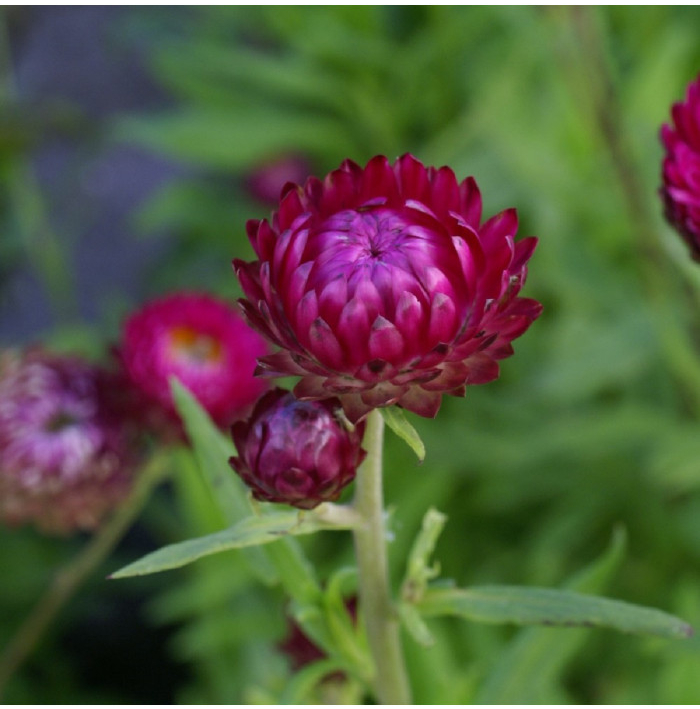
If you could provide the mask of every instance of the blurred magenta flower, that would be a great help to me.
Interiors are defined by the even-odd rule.
[[[217,424],[223,427],[245,414],[268,385],[253,376],[257,357],[269,351],[262,337],[248,327],[232,305],[206,294],[178,293],[152,301],[130,316],[124,326],[122,343],[119,353],[132,382],[150,404],[164,413],[171,422],[179,422],[172,399],[169,382],[170,377],[175,376],[192,392]]]
[[[684,238],[691,250],[691,255],[696,261],[700,261],[700,76],[688,86],[685,101],[673,104],[671,112],[672,125],[664,124],[661,130],[661,140],[666,150],[662,173],[663,183],[661,191],[665,206],[665,216]]]
[[[52,355],[39,350],[25,352],[7,351],[0,355],[0,518],[10,525],[31,521],[45,531],[64,533],[95,528],[106,513],[119,503],[128,491],[137,457],[123,400],[124,384],[120,377],[74,357]]]
[[[278,202],[282,188],[289,182],[294,183],[304,182],[311,172],[310,163],[300,155],[284,155],[268,161],[254,168],[247,176],[246,183],[248,190],[253,197],[261,202],[274,205]]]
[[[239,456],[230,458],[231,465],[251,489],[256,499],[287,504],[304,509],[312,509],[322,502],[336,500],[344,487],[354,479],[357,468],[365,456],[361,443],[364,427],[361,423],[352,432],[337,419],[336,412],[341,407],[337,400],[305,402],[297,400],[293,394],[279,388],[266,393],[257,403],[249,420],[236,422],[232,428],[233,439]]]
[[[450,168],[427,168],[412,155],[403,155],[392,166],[384,156],[373,157],[364,169],[348,160],[322,181],[311,177],[303,188],[288,184],[272,220],[249,221],[248,235],[259,260],[251,262],[233,261],[246,297],[241,303],[250,324],[283,350],[260,359],[260,372],[268,376],[300,375],[301,379],[294,390],[299,399],[320,399],[337,395],[351,421],[358,421],[374,408],[396,404],[424,416],[435,416],[443,394],[464,395],[466,385],[489,382],[499,376],[498,360],[513,354],[511,341],[523,333],[542,311],[539,302],[517,297],[527,273],[527,263],[538,241],[534,236],[514,242],[517,225],[516,211],[510,208],[481,224],[481,196],[472,177],[459,184]]]

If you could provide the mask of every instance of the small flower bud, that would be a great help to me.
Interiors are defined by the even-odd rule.
[[[361,443],[364,424],[359,424],[352,433],[342,425],[334,413],[341,406],[337,400],[305,402],[297,400],[292,394],[281,389],[276,389],[264,395],[256,405],[249,420],[238,422],[232,427],[233,439],[239,455],[230,459],[231,465],[251,489],[255,498],[259,500],[284,503],[303,509],[312,509],[322,502],[336,500],[344,487],[354,479],[357,468],[365,456]]]

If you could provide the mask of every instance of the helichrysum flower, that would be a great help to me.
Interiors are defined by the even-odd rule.
[[[120,405],[123,383],[118,377],[77,358],[51,355],[37,349],[23,354],[11,351],[0,354],[0,518],[11,525],[31,520],[44,530],[58,532],[94,529],[105,514],[119,502],[129,490],[135,458],[129,427]]]
[[[231,465],[251,489],[256,499],[287,504],[304,509],[312,509],[322,502],[336,500],[344,487],[354,479],[357,468],[365,456],[360,444],[364,427],[362,423],[350,431],[336,416],[341,407],[337,400],[312,401],[299,401],[290,393],[281,389],[274,389],[263,396],[256,405],[249,420],[235,423],[231,431],[239,455],[230,459]]]
[[[526,277],[527,263],[537,243],[535,236],[514,242],[517,225],[516,210],[506,210],[481,224],[481,195],[472,177],[459,184],[450,168],[427,168],[410,154],[391,164],[382,155],[371,159],[364,169],[349,160],[322,181],[311,177],[303,188],[288,184],[272,220],[249,221],[248,234],[258,259],[253,262],[233,261],[246,297],[241,304],[250,323],[282,350],[260,359],[261,372],[270,376],[295,375],[302,377],[294,390],[299,399],[318,399],[337,395],[351,421],[359,420],[375,407],[397,404],[423,416],[435,416],[443,394],[464,395],[466,385],[489,382],[500,374],[497,361],[512,354],[511,341],[523,333],[540,313],[541,305],[534,300],[517,297]]]
[[[688,87],[685,101],[674,104],[671,111],[672,123],[663,125],[661,132],[661,137],[666,153],[663,163],[663,181],[661,192],[664,201],[666,218],[681,234],[689,246],[694,259],[700,261],[700,76]]]
[[[205,294],[178,293],[151,302],[130,316],[125,323],[120,355],[130,378],[151,405],[164,412],[171,421],[178,421],[172,398],[169,379],[174,376],[192,392],[218,425],[225,426],[247,411],[267,386],[265,382],[253,376],[257,358],[268,351],[267,345],[261,336],[249,328],[232,305]]]

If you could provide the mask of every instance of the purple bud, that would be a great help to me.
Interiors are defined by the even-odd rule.
[[[344,487],[354,479],[357,468],[365,456],[361,443],[364,425],[360,424],[351,432],[336,415],[342,408],[337,400],[299,401],[291,393],[281,389],[275,389],[265,394],[257,403],[250,418],[232,425],[232,435],[239,455],[230,459],[231,465],[251,489],[256,499],[287,504],[304,509],[311,509],[323,502],[336,500]]]

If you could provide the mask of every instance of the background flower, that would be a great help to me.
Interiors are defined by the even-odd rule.
[[[312,509],[322,502],[336,500],[344,487],[354,479],[357,468],[365,456],[361,443],[364,426],[359,424],[352,432],[341,424],[335,414],[340,405],[336,400],[305,402],[297,400],[293,394],[281,389],[276,389],[264,395],[257,404],[249,420],[235,423],[231,432],[239,455],[230,459],[232,466],[259,500],[284,503],[305,509]]]
[[[681,234],[689,246],[694,259],[700,261],[700,76],[688,86],[685,101],[674,104],[671,112],[673,124],[663,124],[661,131],[661,139],[666,151],[663,163],[663,181],[661,192],[664,201],[666,218]]]
[[[283,350],[260,360],[262,372],[270,376],[301,375],[294,394],[305,400],[337,395],[351,420],[357,421],[374,407],[396,404],[427,417],[437,414],[443,392],[463,396],[466,385],[489,382],[499,375],[497,360],[512,355],[511,341],[523,333],[542,310],[538,302],[517,297],[527,273],[526,265],[538,241],[533,236],[514,243],[517,221],[515,210],[507,210],[481,224],[481,195],[472,177],[459,184],[450,168],[426,168],[410,154],[391,165],[383,155],[373,158],[364,169],[348,160],[322,181],[311,177],[302,188],[288,184],[273,219],[248,222],[248,234],[259,260],[249,263],[236,259],[235,267],[247,299],[241,302],[250,323]]]
[[[120,403],[124,384],[119,377],[73,357],[61,357],[34,350],[25,354],[9,351],[0,355],[0,516],[8,525],[31,521],[44,530],[55,532],[94,529],[105,514],[121,500],[129,489],[135,457],[129,422]]]
[[[268,351],[264,340],[249,328],[230,304],[206,294],[178,293],[151,302],[130,316],[124,325],[123,338],[119,353],[131,380],[149,403],[167,416],[171,422],[178,421],[171,395],[169,380],[174,375],[193,393],[218,425],[225,426],[244,414],[267,386],[265,382],[253,377],[256,358]]]

